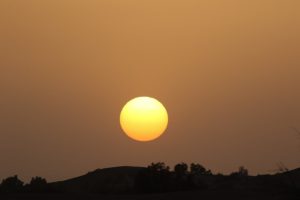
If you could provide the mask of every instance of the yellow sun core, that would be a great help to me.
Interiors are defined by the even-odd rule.
[[[163,105],[157,100],[153,98],[149,97],[136,97],[125,104],[121,112],[120,117],[120,121],[121,127],[126,134],[131,138],[138,141],[149,141],[153,140],[157,138],[166,130],[168,123],[168,115],[167,111]]]

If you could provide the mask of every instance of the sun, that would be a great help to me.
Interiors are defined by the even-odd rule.
[[[154,98],[148,97],[136,97],[125,104],[120,114],[120,123],[121,127],[126,134],[131,138],[138,141],[150,141],[155,139],[162,135],[166,129],[168,124],[168,115],[167,111],[163,105],[163,104]]]

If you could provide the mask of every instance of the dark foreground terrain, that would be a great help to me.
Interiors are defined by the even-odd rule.
[[[0,196],[0,200],[10,200],[29,199],[38,200],[36,199],[55,200],[64,200],[68,199],[77,200],[170,200],[180,200],[184,199],[189,200],[219,200],[223,199],[238,200],[300,200],[300,195],[296,195],[295,193],[279,193],[275,191],[257,192],[253,191],[215,190],[206,190],[204,191],[189,191],[173,192],[154,194],[142,194],[114,195],[92,194],[26,194],[4,195]]]
[[[153,163],[146,168],[140,167],[117,167],[113,168],[99,169],[78,177],[59,182],[47,183],[45,179],[39,178],[34,178],[30,183],[25,185],[15,176],[3,180],[0,186],[0,200],[16,199],[43,199],[50,200],[54,199],[91,200],[97,199],[110,200],[158,200],[171,199],[175,200],[187,199],[218,200],[222,199],[243,200],[300,200],[300,168],[271,175],[267,175],[249,176],[246,168],[241,168],[236,172],[229,175],[213,174],[208,170],[199,165],[193,165],[189,171],[185,163],[175,165],[174,172],[162,163]]]

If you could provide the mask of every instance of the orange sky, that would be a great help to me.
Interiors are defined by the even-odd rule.
[[[249,1],[231,0],[227,1],[199,0],[106,0],[96,1],[62,0],[58,1],[48,0],[0,0],[0,179],[16,174],[25,180],[36,175],[42,176],[51,181],[80,175],[96,168],[124,165],[136,165],[143,166],[156,161],[163,161],[172,166],[179,162],[198,162],[215,172],[229,173],[243,164],[252,174],[274,172],[278,162],[282,162],[289,168],[299,167],[300,140],[291,127],[300,127],[300,0],[255,0]],[[151,96],[160,100],[169,112],[169,126],[167,132],[158,140],[147,143],[139,143],[128,138],[120,129],[119,114],[122,107],[128,100],[137,96]]]

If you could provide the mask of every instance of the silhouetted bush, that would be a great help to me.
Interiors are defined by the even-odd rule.
[[[20,180],[19,179],[17,175],[14,176],[10,177],[9,177],[3,180],[0,186],[0,192],[3,193],[18,193],[23,191],[23,185],[24,183]]]

